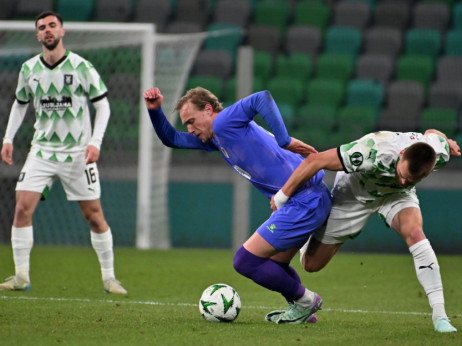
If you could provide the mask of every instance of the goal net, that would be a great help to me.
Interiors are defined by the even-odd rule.
[[[167,191],[170,150],[162,145],[153,131],[142,97],[144,90],[155,85],[161,89],[164,96],[163,109],[171,122],[175,123],[177,115],[173,112],[174,104],[183,92],[194,59],[207,33],[180,35],[156,35],[153,25],[147,24],[71,23],[65,22],[64,46],[92,62],[108,87],[111,116],[103,142],[100,160],[98,164],[101,178],[103,209],[113,232],[115,244],[135,246],[142,248],[166,248],[170,247],[168,222]],[[41,46],[36,42],[34,21],[19,22],[0,21],[0,132],[4,135],[21,65],[27,59],[41,52]],[[34,216],[35,242],[39,244],[53,244],[84,245],[89,244],[89,230],[76,203],[65,203],[65,197],[60,184],[56,183],[46,202],[41,202]],[[0,243],[9,243],[14,210],[16,181],[29,149],[35,119],[34,106],[30,105],[24,121],[14,140],[14,165],[0,164]]]

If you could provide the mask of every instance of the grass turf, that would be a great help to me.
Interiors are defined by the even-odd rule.
[[[462,345],[462,278],[460,274],[462,256],[439,256],[444,286],[447,312],[459,333],[443,334],[434,332],[427,299],[417,280],[411,255],[338,254],[323,271],[313,274],[303,273],[297,261],[292,262],[307,287],[321,294],[324,300],[323,310],[317,313],[319,323],[299,325],[276,325],[263,321],[267,312],[285,306],[285,302],[279,294],[264,289],[236,273],[232,267],[233,252],[228,250],[178,249],[172,250],[146,251],[124,248],[115,248],[116,274],[130,294],[126,297],[104,294],[96,256],[91,248],[69,247],[36,247],[32,251],[31,277],[32,287],[29,292],[0,292],[0,343],[4,345],[46,345],[55,344],[78,345],[323,345],[436,345]],[[242,302],[242,312],[234,323],[208,323],[200,316],[197,303],[202,291],[211,284],[221,282],[229,283],[239,292]],[[14,273],[10,246],[0,246],[0,279]]]

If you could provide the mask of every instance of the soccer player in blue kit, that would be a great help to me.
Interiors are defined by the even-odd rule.
[[[163,97],[158,88],[150,88],[143,95],[154,129],[164,145],[174,148],[197,149],[208,151],[220,151],[224,159],[235,171],[248,180],[269,199],[280,189],[291,174],[304,159],[302,155],[308,155],[317,152],[314,148],[288,135],[280,113],[269,91],[264,91],[253,94],[225,108],[211,92],[198,86],[188,91],[177,103],[175,109],[179,111],[182,123],[187,127],[188,133],[177,131],[167,120],[161,108]],[[300,323],[316,321],[315,312],[322,307],[322,299],[318,294],[307,289],[301,283],[300,278],[294,268],[290,266],[290,261],[307,240],[312,232],[324,224],[330,212],[331,202],[329,190],[322,180],[325,172],[319,171],[297,191],[284,208],[275,211],[237,251],[234,256],[234,267],[237,272],[264,287],[282,294],[289,303],[288,309],[273,311],[266,315],[266,321],[280,323]],[[259,113],[272,130],[272,134],[256,124],[253,119]]]

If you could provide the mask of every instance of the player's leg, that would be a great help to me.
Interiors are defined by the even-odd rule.
[[[325,244],[316,239],[313,234],[309,240],[300,250],[300,260],[303,267],[306,271],[311,273],[316,272],[324,268],[330,261],[336,253],[343,243],[331,244]]]
[[[11,235],[12,248],[15,267],[15,275],[7,279],[4,283],[0,284],[0,290],[28,290],[30,287],[30,255],[33,244],[33,231],[32,218],[38,203],[42,197],[46,196],[51,187],[53,182],[54,168],[50,163],[45,160],[29,155],[21,171],[16,188],[16,203]]]
[[[61,181],[68,200],[78,202],[84,218],[90,227],[91,243],[97,255],[100,264],[104,288],[105,292],[117,294],[126,294],[127,292],[115,277],[114,266],[113,239],[111,230],[104,216],[100,200],[100,187],[99,176],[96,164],[94,163],[87,165],[83,162],[76,162],[62,170],[59,177]]]
[[[440,272],[440,268],[434,251],[425,236],[423,230],[423,221],[421,212],[417,205],[412,206],[408,204],[404,209],[400,209],[394,216],[391,223],[392,228],[402,237],[408,246],[409,250],[413,257],[416,272],[419,281],[426,293],[432,310],[432,318],[435,330],[441,332],[453,332],[458,331],[450,323],[445,310],[443,287]]]

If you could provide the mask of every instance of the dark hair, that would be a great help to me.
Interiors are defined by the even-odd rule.
[[[63,25],[63,21],[62,17],[58,13],[51,11],[44,11],[42,12],[36,16],[35,21],[35,25],[37,28],[37,23],[39,20],[49,16],[55,16],[59,21],[61,25]]]
[[[214,112],[219,112],[224,109],[222,105],[216,96],[208,90],[201,87],[197,87],[187,91],[187,92],[184,96],[180,98],[176,104],[175,109],[179,111],[183,106],[185,104],[189,101],[196,106],[198,110],[203,110],[207,104],[211,105]]]
[[[419,178],[428,174],[433,170],[436,162],[436,154],[433,148],[429,144],[421,142],[413,144],[405,150],[403,156],[403,160],[407,160],[409,163],[408,167],[409,173],[414,177]]]

